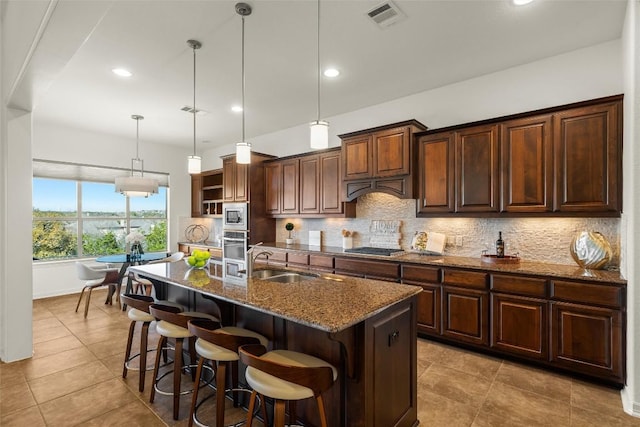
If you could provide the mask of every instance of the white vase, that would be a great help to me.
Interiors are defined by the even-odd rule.
[[[294,243],[294,239],[290,238],[286,238],[285,241],[286,244],[289,245],[290,245]]]
[[[343,249],[351,249],[353,246],[353,238],[351,237],[343,237],[342,241]]]

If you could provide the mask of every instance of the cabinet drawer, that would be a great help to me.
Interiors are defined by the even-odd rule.
[[[290,253],[292,252],[288,253],[287,259],[288,263],[293,264],[304,265],[308,265],[309,263],[309,256],[308,254],[300,253]]]
[[[498,275],[492,274],[490,280],[490,286],[492,291],[538,297],[546,297],[546,279],[512,276]]]
[[[553,280],[551,283],[551,298],[555,300],[559,300],[589,304],[617,308],[623,308],[625,303],[624,299],[624,289],[618,286],[576,282],[560,281]]]
[[[394,263],[386,262],[341,258],[335,258],[335,266],[336,274],[341,274],[337,271],[353,272],[364,276],[375,277],[393,278],[395,279],[399,278],[399,271],[400,263]]]
[[[287,254],[286,252],[278,251],[271,251],[273,255],[269,255],[268,259],[269,261],[282,262],[286,262],[287,260]]]
[[[486,273],[443,269],[443,283],[446,285],[480,289],[487,289],[487,284],[488,274]]]
[[[318,255],[311,254],[309,257],[309,265],[313,267],[319,267],[327,269],[333,269],[334,265],[334,258],[330,256]]]
[[[402,265],[402,278],[404,282],[406,280],[418,282],[435,283],[440,283],[440,268],[427,267],[410,265]]]

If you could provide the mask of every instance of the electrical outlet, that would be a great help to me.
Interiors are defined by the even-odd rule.
[[[447,236],[446,241],[446,246],[453,247],[451,246],[455,246],[455,240],[454,236]]]
[[[460,247],[464,246],[463,245],[463,236],[456,236],[455,239],[455,246]]]

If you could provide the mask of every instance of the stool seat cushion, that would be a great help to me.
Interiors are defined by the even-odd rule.
[[[187,338],[192,336],[192,335],[187,328],[184,328],[163,320],[160,320],[156,325],[156,329],[157,333],[163,336],[170,338]]]
[[[235,361],[239,360],[239,356],[237,352],[228,349],[217,345],[203,339],[198,339],[196,342],[196,350],[199,355],[207,359],[217,361]],[[215,330],[214,333],[221,333],[238,336],[255,338],[259,340],[261,344],[266,346],[268,342],[267,338],[257,333],[247,329],[236,327],[224,327]]]
[[[246,370],[245,376],[248,383],[255,391],[271,398],[286,400],[299,400],[313,397],[313,391],[306,387],[283,380],[249,366]],[[334,381],[337,377],[337,369],[323,360],[307,354],[286,350],[274,350],[264,354],[261,358],[285,365],[309,367],[330,367],[333,372]]]
[[[153,316],[147,312],[143,311],[134,308],[130,308],[128,312],[128,316],[130,320],[134,321],[149,322],[155,321],[155,317]]]

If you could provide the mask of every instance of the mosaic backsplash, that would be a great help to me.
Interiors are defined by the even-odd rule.
[[[370,226],[372,220],[402,220],[400,246],[406,250],[410,249],[412,237],[416,231],[438,232],[447,235],[445,254],[453,256],[475,257],[481,255],[483,250],[487,249],[489,253],[495,253],[495,242],[501,230],[505,244],[505,255],[512,255],[518,253],[524,260],[562,264],[575,264],[569,252],[569,246],[574,235],[581,230],[597,231],[603,234],[612,246],[614,257],[610,265],[619,266],[620,242],[620,218],[510,218],[506,219],[468,218],[416,218],[416,201],[399,199],[382,193],[373,193],[357,198],[357,219],[305,219],[295,218],[278,220],[276,224],[277,241],[282,242],[289,236],[284,227],[286,222],[293,222],[295,226],[293,234],[296,243],[308,244],[309,231],[318,230],[322,231],[322,244],[329,246],[342,246],[342,229],[354,231],[353,246],[368,246],[370,242]]]

